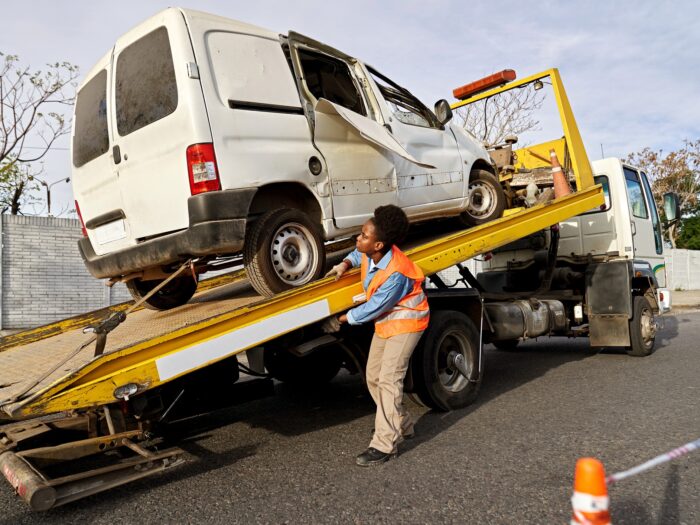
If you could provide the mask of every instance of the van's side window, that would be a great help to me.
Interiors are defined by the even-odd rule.
[[[630,208],[634,216],[640,218],[645,219],[649,218],[648,212],[641,184],[637,172],[631,169],[625,167],[624,170],[625,177]]]
[[[178,103],[178,93],[170,45],[166,27],[160,27],[125,48],[120,54],[117,61],[115,88],[117,128],[119,135],[124,136],[165,117],[175,111]]]
[[[73,138],[73,163],[75,167],[79,167],[107,152],[109,148],[108,123],[106,109],[106,83],[107,75],[106,71],[102,70],[85,84],[78,94],[75,109],[75,130]]]
[[[417,98],[408,91],[371,67],[368,67],[368,70],[390,108],[395,118],[401,122],[406,124],[424,127],[430,127],[440,129],[442,128],[435,115]]]
[[[324,98],[330,101],[367,117],[367,111],[360,90],[356,84],[347,64],[342,61],[327,55],[300,48],[299,56],[304,75],[304,79],[307,87],[313,96],[317,99]]]

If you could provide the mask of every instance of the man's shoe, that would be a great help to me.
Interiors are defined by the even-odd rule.
[[[357,465],[362,466],[378,465],[396,457],[398,453],[385,453],[378,450],[372,447],[371,447],[361,454],[357,456],[356,461]]]

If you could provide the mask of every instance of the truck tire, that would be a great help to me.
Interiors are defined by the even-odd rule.
[[[647,298],[643,296],[635,296],[633,306],[633,316],[629,323],[630,342],[631,346],[627,348],[627,353],[632,356],[639,357],[643,357],[651,355],[654,351],[656,332],[656,324],[652,308]]]
[[[193,296],[197,288],[198,283],[190,274],[175,278],[171,281],[143,303],[143,307],[153,310],[168,310],[186,304]],[[126,284],[127,288],[134,300],[138,301],[148,294],[155,287],[164,281],[162,280],[152,280],[144,281],[138,278],[130,280]]]
[[[430,324],[414,352],[412,359],[413,378],[415,391],[423,404],[436,410],[445,411],[466,407],[476,399],[482,379],[479,370],[479,334],[477,329],[469,318],[461,312],[446,310],[431,313]],[[450,356],[454,353],[462,354],[469,378],[463,376],[455,367],[450,365]]]
[[[497,178],[489,172],[481,169],[476,169],[471,172],[468,187],[468,201],[466,210],[460,214],[460,219],[465,225],[470,227],[480,225],[491,221],[501,217],[506,206],[506,199],[502,188]]]
[[[289,208],[281,208],[267,212],[247,227],[243,257],[248,277],[254,289],[263,296],[269,297],[294,287],[306,284],[321,277],[325,263],[325,252],[319,227],[302,211]]]

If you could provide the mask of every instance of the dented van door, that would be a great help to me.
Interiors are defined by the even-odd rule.
[[[334,217],[337,228],[350,228],[358,226],[371,216],[377,206],[397,203],[397,182],[393,159],[393,150],[404,154],[401,147],[376,120],[376,114],[368,102],[363,86],[355,71],[358,61],[337,50],[296,33],[290,31],[288,41],[291,60],[311,130],[314,144],[324,158],[330,181]]]

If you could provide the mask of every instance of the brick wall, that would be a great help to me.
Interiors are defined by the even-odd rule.
[[[131,299],[124,285],[118,284],[111,290],[104,286],[104,281],[94,279],[85,269],[77,247],[77,241],[82,237],[78,220],[47,217],[34,217],[2,215],[2,227],[0,299],[0,329],[18,329],[34,327]]]

